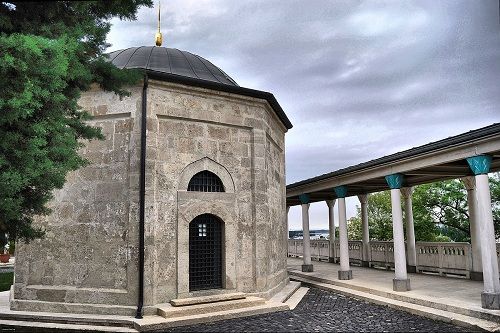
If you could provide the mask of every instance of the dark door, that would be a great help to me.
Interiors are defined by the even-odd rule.
[[[190,223],[189,230],[189,287],[191,291],[222,288],[222,224],[217,217],[209,214],[204,214],[197,217]]]

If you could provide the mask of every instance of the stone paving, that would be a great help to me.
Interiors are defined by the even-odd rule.
[[[470,332],[466,328],[460,327],[414,315],[401,311],[359,300],[336,293],[315,288],[311,288],[294,310],[222,321],[212,323],[174,328],[163,332]]]

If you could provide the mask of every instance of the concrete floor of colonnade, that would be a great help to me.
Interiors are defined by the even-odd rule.
[[[371,295],[375,298],[393,300],[451,312],[500,323],[500,310],[486,310],[481,307],[481,293],[483,289],[483,281],[473,281],[463,278],[441,276],[417,273],[407,275],[410,279],[411,290],[404,292],[393,292],[393,285],[394,271],[381,269],[352,266],[353,280],[338,280],[338,271],[341,265],[332,263],[313,261],[314,271],[310,273],[301,272],[302,258],[288,258],[288,269],[291,279],[303,280],[304,279],[351,290],[367,295]]]

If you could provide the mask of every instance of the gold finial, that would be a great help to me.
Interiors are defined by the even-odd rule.
[[[155,35],[155,42],[156,46],[161,46],[162,44],[162,35],[160,31],[160,0],[158,3],[158,30]]]

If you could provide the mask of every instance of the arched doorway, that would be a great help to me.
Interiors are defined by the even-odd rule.
[[[211,289],[219,289],[223,287],[222,282],[223,262],[222,258],[223,224],[216,216],[209,214],[204,214],[196,217],[189,225],[189,290],[193,291]]]

